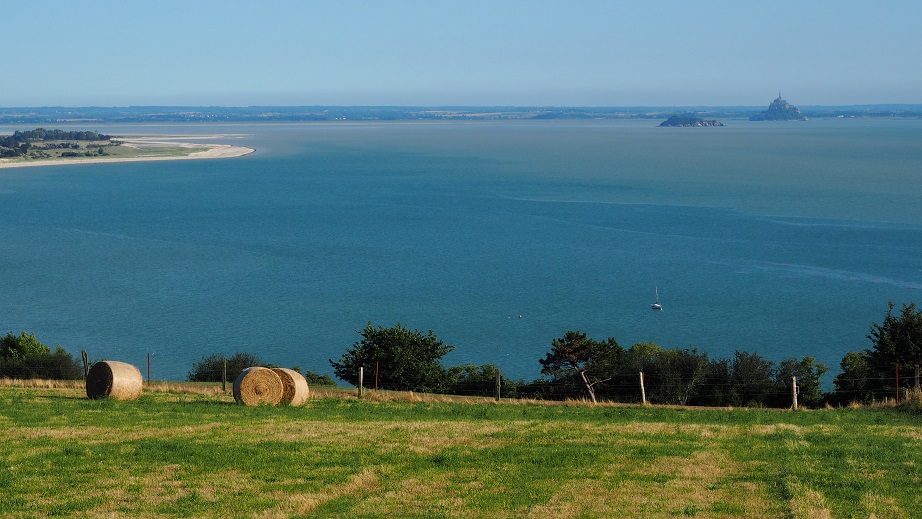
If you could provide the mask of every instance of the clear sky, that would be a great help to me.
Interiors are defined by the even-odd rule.
[[[780,92],[795,105],[922,103],[922,3],[917,0],[860,1],[842,0],[711,1],[459,0],[328,0],[239,0],[73,1],[44,0],[37,2],[4,2],[0,14],[0,44],[5,59],[0,76],[0,106],[251,105],[486,105],[596,106],[766,105]]]

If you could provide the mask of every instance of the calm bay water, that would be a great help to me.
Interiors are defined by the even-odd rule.
[[[922,121],[837,120],[779,124],[730,121],[725,128],[660,129],[650,122],[524,122],[158,126],[103,126],[90,129],[117,134],[226,134],[217,141],[256,147],[258,153],[238,159],[0,169],[0,330],[34,332],[44,343],[144,366],[150,351],[154,379],[183,379],[194,361],[213,353],[253,352],[273,363],[330,373],[328,358],[338,359],[366,324],[430,329],[456,348],[445,363],[495,363],[514,378],[535,378],[552,339],[577,328],[596,338],[614,337],[624,346],[647,340],[668,348],[694,347],[721,358],[738,350],[755,351],[773,360],[810,355],[836,369],[845,352],[866,348],[870,323],[883,319],[888,303],[919,301],[922,276]],[[649,310],[657,286],[664,311]]]

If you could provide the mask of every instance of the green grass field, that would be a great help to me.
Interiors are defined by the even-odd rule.
[[[806,411],[734,410],[477,401],[453,402],[425,399],[412,395],[380,396],[360,401],[339,391],[320,394],[303,407],[241,407],[215,387],[207,394],[170,390],[146,391],[137,402],[88,401],[81,389],[0,388],[0,517],[78,516],[83,517],[448,517],[471,518],[673,517],[730,518],[844,517],[909,518],[922,514],[922,451],[918,448],[922,433],[919,417],[889,409],[850,409]]]

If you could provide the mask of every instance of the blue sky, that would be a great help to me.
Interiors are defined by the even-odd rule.
[[[357,1],[293,1],[181,0],[85,2],[47,0],[4,3],[0,37],[6,60],[0,76],[0,106],[251,105],[488,105],[595,106],[766,105],[780,92],[796,105],[922,103],[922,37],[918,36],[922,2],[914,1],[632,1]]]

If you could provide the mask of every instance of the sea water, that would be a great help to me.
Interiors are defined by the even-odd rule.
[[[811,356],[837,370],[843,354],[869,347],[869,325],[883,320],[889,300],[899,305],[918,300],[922,283],[922,121],[844,119],[784,123],[727,122],[723,128],[659,128],[651,121],[532,121],[94,126],[88,129],[121,135],[223,135],[214,141],[254,147],[255,154],[233,159],[59,166],[0,170],[0,326],[3,332],[33,331],[39,340],[99,359],[122,360],[145,368],[149,353],[153,379],[183,380],[195,361],[213,353],[253,352],[269,363],[326,373],[367,324],[429,330],[456,349],[443,359],[447,365],[494,363],[513,378],[535,379],[553,339],[578,329],[597,339],[613,337],[623,346],[652,341],[666,348],[696,348],[714,357],[731,357],[736,350],[756,352],[772,360]],[[662,311],[650,310],[658,290]]]

